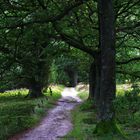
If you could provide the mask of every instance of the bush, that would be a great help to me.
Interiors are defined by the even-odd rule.
[[[124,95],[125,96],[118,96],[115,101],[114,104],[114,105],[116,109],[116,117],[119,122],[123,124],[127,124],[126,123],[130,125],[130,127],[133,123],[135,124],[137,123],[140,127],[140,118],[139,120],[136,116],[138,115],[135,115],[139,112],[140,106],[140,90],[138,86],[136,85],[132,85],[132,90],[130,91],[126,91]]]

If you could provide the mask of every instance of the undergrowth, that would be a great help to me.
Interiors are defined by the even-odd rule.
[[[124,133],[128,139],[133,140],[140,140],[140,91],[138,86],[136,86],[132,85],[134,86],[128,88],[124,90],[124,88],[120,86],[117,89],[117,97],[115,101],[114,100],[114,104],[116,111],[116,118],[117,124],[121,129]],[[79,140],[121,140],[125,139],[121,137],[116,135],[107,134],[100,136],[95,135],[94,133],[97,122],[96,117],[96,109],[93,102],[88,100],[86,101],[85,101],[80,105],[75,108],[72,113],[72,118],[74,126],[73,130],[65,137],[62,139],[66,140],[68,139]],[[83,97],[88,96],[87,92],[86,91],[84,96],[80,94],[84,94],[81,92],[79,94],[80,96],[78,97]]]
[[[8,91],[4,93],[0,93],[0,140],[6,140],[13,135],[26,129],[32,127],[37,123],[38,123],[41,118],[45,115],[48,109],[54,105],[57,99],[61,97],[61,94],[60,94],[63,89],[63,87],[61,86],[54,86],[56,87],[52,87],[53,95],[51,96],[49,92],[44,93],[45,95],[44,97],[36,99],[28,99],[24,97],[28,94],[28,90],[25,89],[19,90]]]

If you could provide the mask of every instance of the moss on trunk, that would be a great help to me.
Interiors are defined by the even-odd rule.
[[[94,129],[94,134],[98,135],[99,136],[106,135],[110,134],[108,135],[117,135],[123,138],[126,138],[125,134],[120,128],[118,125],[115,120],[110,120],[106,121],[100,121],[96,126],[95,131]]]

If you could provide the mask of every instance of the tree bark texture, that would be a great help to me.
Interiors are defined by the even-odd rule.
[[[96,68],[95,62],[92,62],[90,67],[89,78],[89,95],[88,99],[91,100],[95,99],[94,98],[94,94],[95,86],[96,82],[95,84],[96,80],[96,71],[95,66]]]
[[[99,22],[100,30],[99,32],[100,36],[100,40],[101,58],[101,70],[100,89],[99,108],[99,112],[98,117],[99,121],[104,121],[112,120],[114,117],[114,113],[112,105],[113,105],[112,103],[115,98],[116,89],[115,76],[115,26],[113,2],[112,0],[98,0],[99,16]]]

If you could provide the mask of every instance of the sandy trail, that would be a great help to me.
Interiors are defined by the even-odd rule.
[[[70,112],[81,100],[77,97],[77,93],[75,89],[73,88],[65,88],[63,92],[62,93],[62,98],[57,102],[57,106],[49,111],[48,115],[46,116],[38,126],[26,133],[19,138],[15,140],[58,140],[62,137],[66,135],[72,128],[72,125],[70,117]]]

